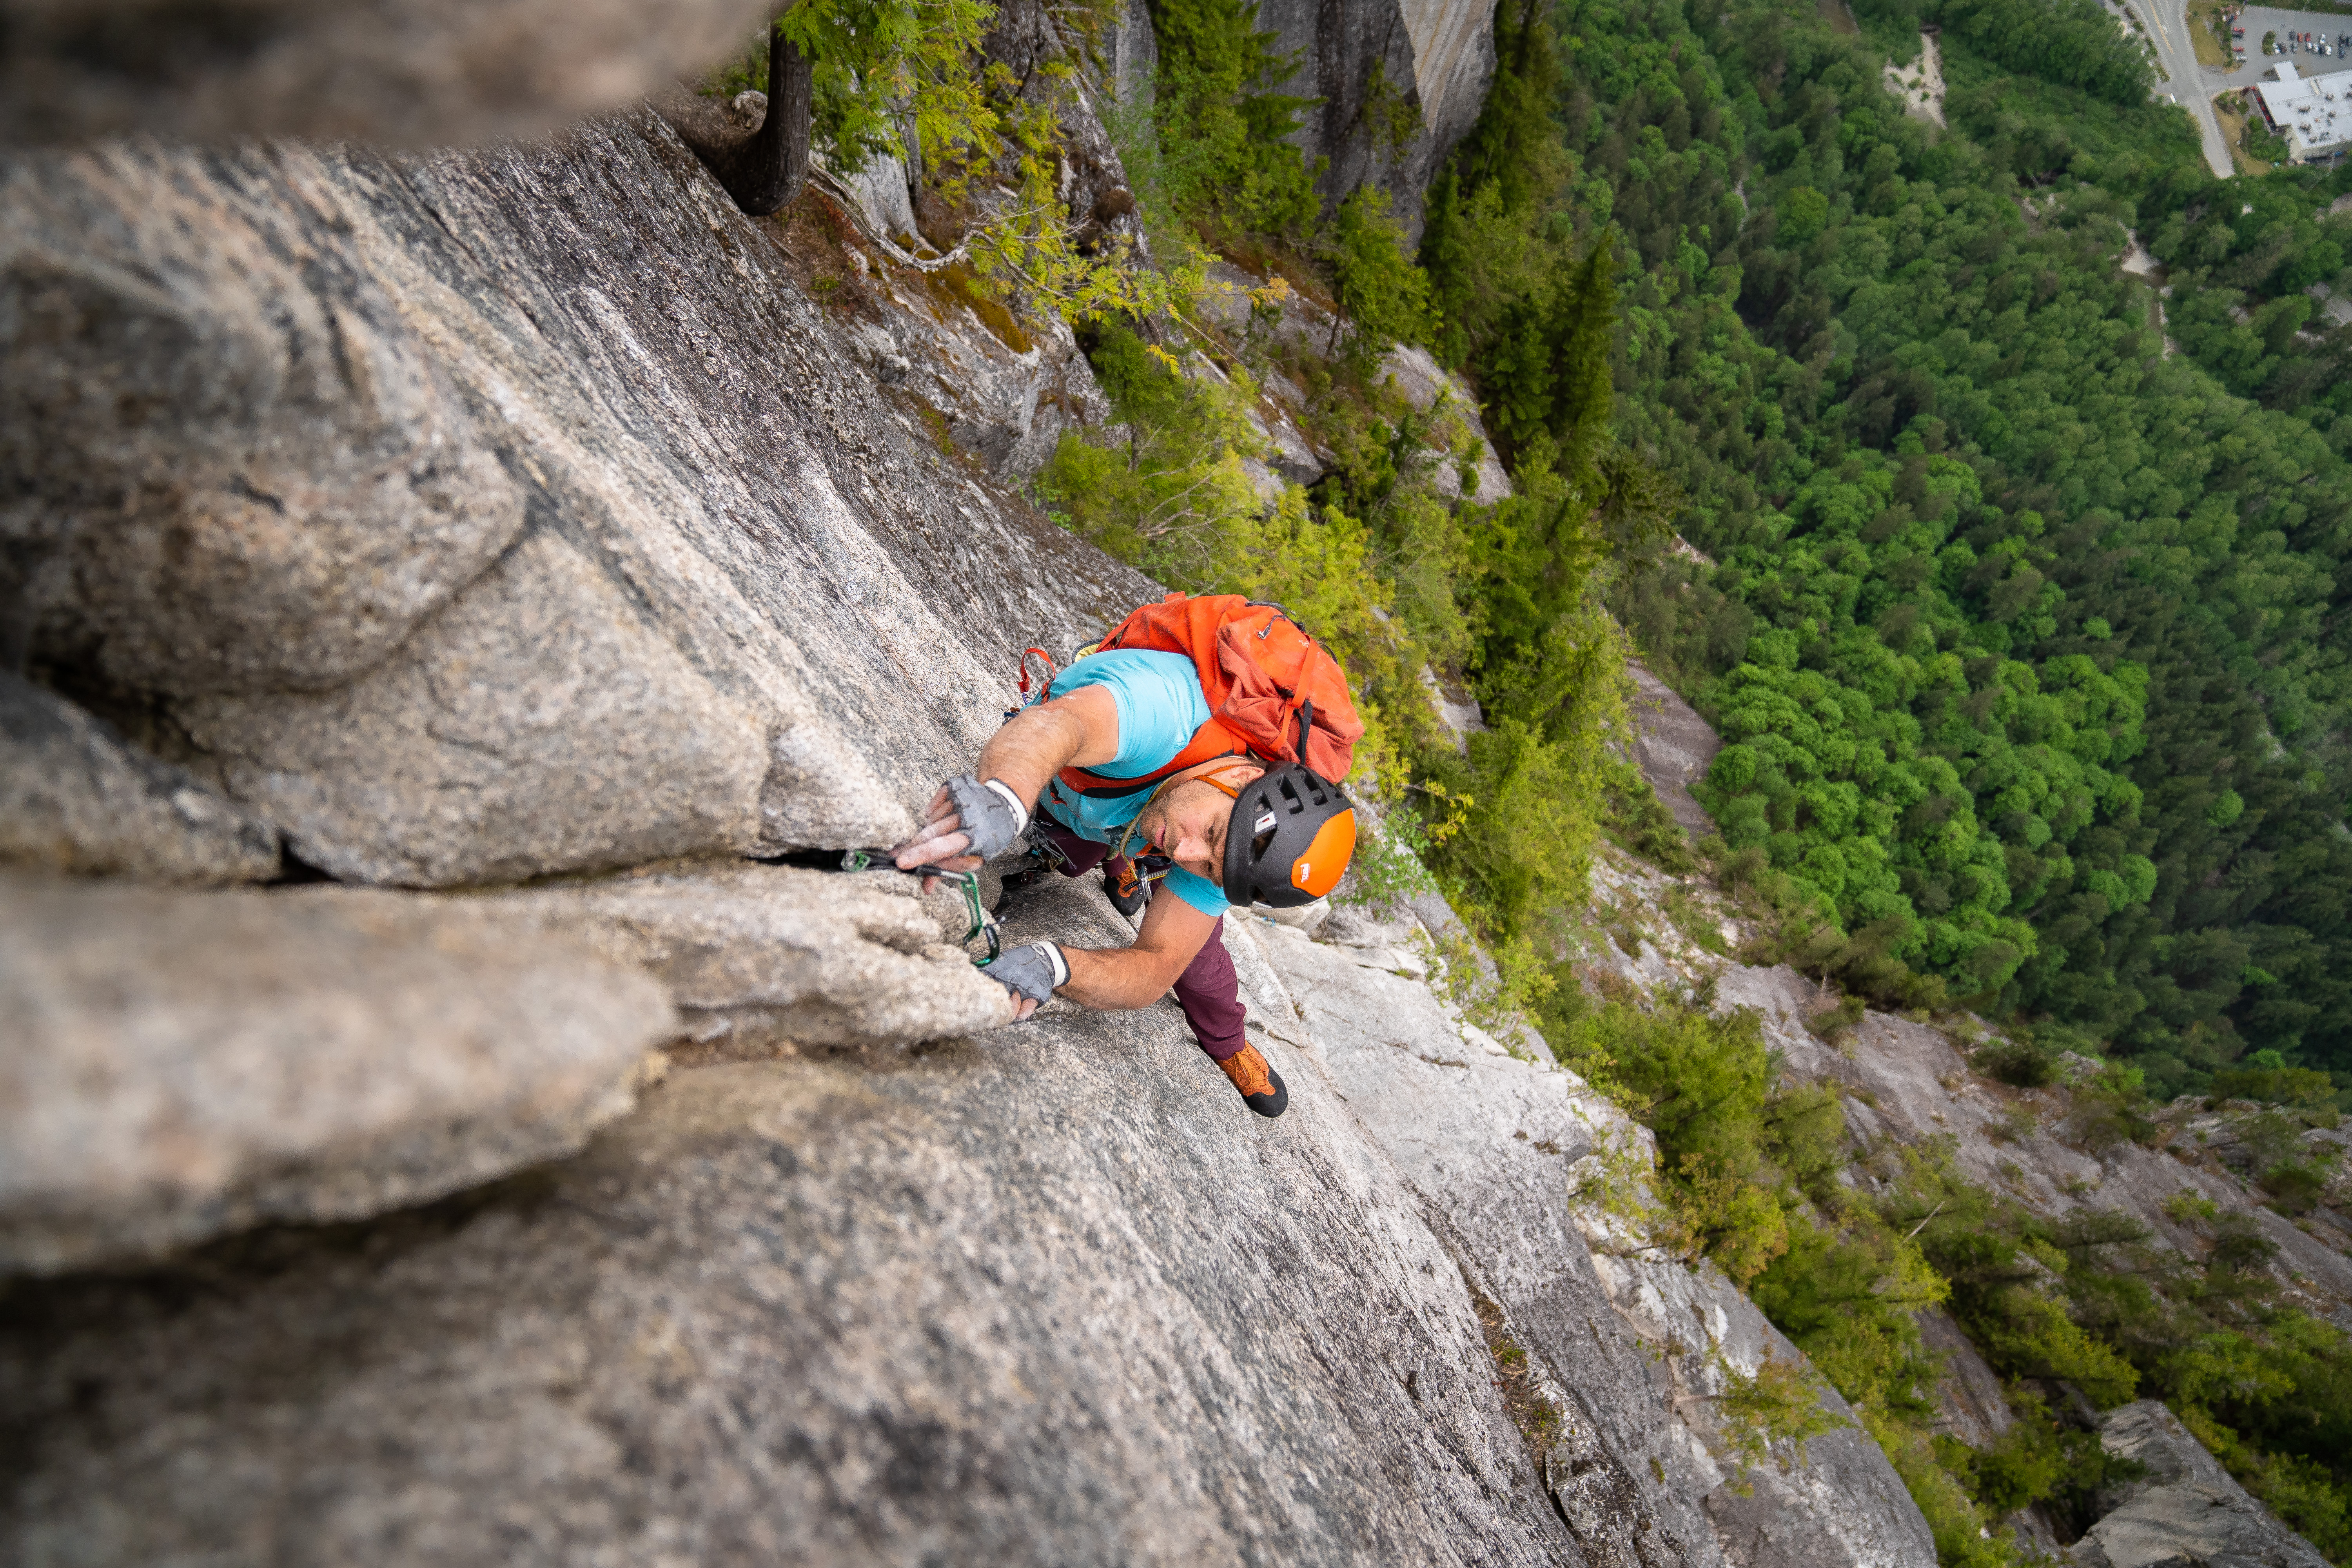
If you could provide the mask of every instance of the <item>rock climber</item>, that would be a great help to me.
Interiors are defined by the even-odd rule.
[[[973,772],[947,781],[930,801],[928,824],[894,852],[900,868],[972,869],[1013,848],[1025,831],[1034,850],[1073,878],[1108,861],[1104,883],[1127,915],[1144,910],[1136,941],[1126,948],[1100,951],[1041,941],[1011,950],[982,971],[1006,984],[1024,1020],[1056,992],[1094,1009],[1142,1009],[1172,989],[1198,1042],[1257,1115],[1277,1118],[1287,1106],[1286,1086],[1247,1037],[1234,963],[1220,940],[1223,915],[1233,903],[1295,907],[1324,895],[1338,882],[1354,849],[1353,806],[1339,787],[1301,762],[1269,759],[1232,743],[1233,732],[1213,723],[1198,663],[1184,652],[1118,647],[1077,658],[988,742]],[[1299,717],[1296,752],[1304,755],[1309,718]]]

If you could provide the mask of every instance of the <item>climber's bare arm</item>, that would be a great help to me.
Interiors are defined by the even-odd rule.
[[[1215,929],[1216,917],[1202,913],[1162,887],[1155,890],[1135,942],[1127,948],[1105,951],[1062,947],[1070,970],[1070,981],[1057,989],[1060,994],[1096,1009],[1135,1009],[1147,1006],[1164,994],[1203,947]]]
[[[975,774],[980,780],[1000,779],[1013,789],[1033,813],[1037,797],[1055,773],[1066,766],[1095,767],[1117,758],[1119,733],[1117,702],[1108,689],[1091,685],[1024,710],[999,730],[983,749]],[[978,858],[958,853],[970,843],[943,787],[929,803],[927,825],[898,849],[896,860],[903,869],[936,863],[946,870],[972,870],[982,863]]]

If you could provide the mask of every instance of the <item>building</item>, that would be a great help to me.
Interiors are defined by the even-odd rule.
[[[2293,64],[2281,63],[2273,69],[2276,81],[2255,83],[2248,89],[2272,131],[2288,144],[2290,161],[2301,163],[2336,161],[2352,139],[2352,71],[2304,79]]]

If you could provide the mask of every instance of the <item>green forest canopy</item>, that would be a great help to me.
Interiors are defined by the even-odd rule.
[[[2012,54],[2002,5],[1864,0],[1874,33],[1942,20],[1949,133],[1908,118],[1881,85],[1875,52],[1818,24],[1809,8],[1579,0],[1561,8],[1559,103],[1588,224],[1609,224],[1621,256],[1618,433],[1688,494],[1677,527],[1714,564],[1656,556],[1620,574],[1616,605],[1647,654],[1721,726],[1729,743],[1701,790],[1732,850],[1759,850],[1851,931],[1871,931],[1912,969],[2070,1042],[2129,1057],[2161,1094],[2202,1088],[2212,1072],[2254,1048],[2352,1074],[2352,837],[2347,837],[2343,558],[2352,544],[2352,334],[2313,315],[2312,283],[2342,283],[2352,218],[2326,213],[2347,176],[2292,170],[2263,179],[2212,180],[2184,112],[2145,101],[2145,73],[2088,0],[2032,24],[2049,47]],[[2119,268],[2131,230],[2169,268],[2170,300]]]

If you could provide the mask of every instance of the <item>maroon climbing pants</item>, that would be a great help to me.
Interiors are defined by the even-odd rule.
[[[1238,994],[1238,978],[1232,958],[1222,942],[1223,920],[1220,916],[1200,951],[1173,984],[1173,993],[1203,1052],[1220,1063],[1242,1050],[1248,1044],[1244,1030],[1245,1010]],[[1051,822],[1040,821],[1036,825],[1063,858],[1062,874],[1075,878],[1099,866],[1108,854],[1108,846],[1086,839]]]

